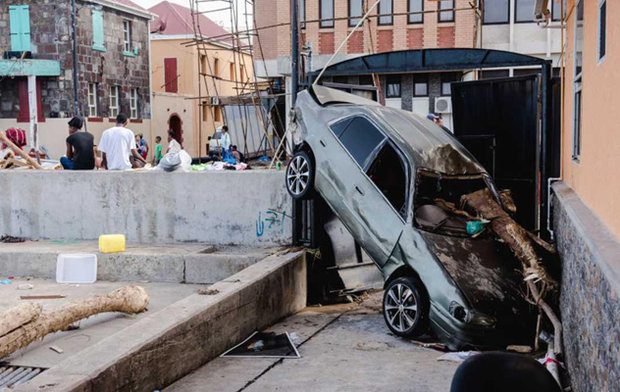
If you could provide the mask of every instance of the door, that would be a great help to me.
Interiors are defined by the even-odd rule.
[[[332,180],[338,190],[331,198],[339,198],[330,203],[341,220],[357,241],[380,267],[386,262],[394,247],[404,227],[404,220],[379,187],[385,187],[398,179],[398,174],[389,173],[392,168],[385,165],[395,161],[389,151],[394,149],[386,137],[373,122],[362,116],[356,116],[332,125],[331,129],[338,142],[333,151],[334,157],[333,164],[338,166],[331,169]],[[391,198],[394,193],[385,188],[383,189]],[[406,198],[404,190],[401,199]]]
[[[538,185],[539,165],[539,132],[540,117],[538,104],[539,82],[538,76],[523,76],[525,77],[502,78],[476,81],[452,83],[452,94],[454,134],[468,150],[472,153],[491,175],[499,189],[511,189],[517,206],[516,221],[530,230],[536,230],[539,223],[538,214],[539,189]]]

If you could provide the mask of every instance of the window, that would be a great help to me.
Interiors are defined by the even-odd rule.
[[[389,98],[396,98],[401,97],[401,77],[399,76],[393,76],[391,75],[387,77],[387,86],[386,97]]]
[[[509,23],[509,12],[510,14],[509,5],[509,0],[496,0],[492,1],[485,1],[483,4],[483,24],[500,24]]]
[[[413,95],[416,96],[428,96],[428,79],[426,75],[415,75],[414,78],[414,84]]]
[[[550,0],[551,4],[552,18],[553,21],[561,21],[562,19],[562,6],[561,2],[563,2],[563,5],[564,15],[566,14],[567,6],[566,0]]]
[[[372,163],[367,173],[368,176],[382,193],[394,208],[397,211],[403,216],[405,216],[406,210],[407,180],[407,172],[406,167],[401,157],[390,143],[385,143],[375,160]]]
[[[204,74],[209,74],[207,66],[207,56],[205,55],[201,55],[201,73]]]
[[[208,117],[209,107],[207,103],[207,101],[202,101],[201,105],[202,113],[202,121],[208,121]]]
[[[130,91],[130,118],[136,119],[139,118],[139,106],[138,102],[139,98],[138,93],[138,89],[133,87]]]
[[[438,14],[438,18],[439,22],[453,22],[455,17],[454,12],[454,0],[441,0],[439,3],[439,8],[440,12]],[[440,11],[442,10],[449,10],[447,11]]]
[[[246,81],[245,66],[242,64],[240,64],[240,66],[239,77],[242,82],[244,82]]]
[[[92,10],[92,22],[93,36],[92,49],[99,51],[106,51],[104,40],[103,16],[103,12],[99,10]]]
[[[215,77],[219,77],[220,76],[219,69],[219,59],[215,58],[214,60],[213,73]]]
[[[572,156],[573,160],[579,160],[580,156],[582,121],[582,60],[584,31],[583,28],[583,18],[584,0],[578,0],[574,18],[574,75],[573,88],[574,92],[573,123],[573,141]]]
[[[319,0],[319,5],[320,23],[320,27],[324,28],[329,27],[334,27],[334,0]]]
[[[378,7],[378,14],[386,16],[380,16],[378,20],[379,25],[393,25],[393,16],[391,15],[393,12],[393,0],[380,0]]]
[[[9,8],[10,30],[11,46],[11,51],[30,51],[30,30],[29,7],[28,5],[10,5]]]
[[[598,61],[602,60],[605,56],[606,50],[606,0],[601,0],[599,4],[599,20],[598,43]]]
[[[109,117],[114,118],[119,114],[119,87],[117,86],[111,86],[110,88],[109,99]]]
[[[344,130],[339,137],[341,142],[351,155],[356,162],[365,170],[369,158],[375,149],[385,140],[385,136],[368,120],[362,117],[356,117],[350,121],[349,125]]]
[[[361,19],[363,15],[362,8],[362,4],[363,0],[349,0],[348,3],[349,18],[348,22],[348,26],[352,27],[357,25]]]
[[[536,0],[515,0],[515,22],[517,23],[530,22],[534,22],[535,6]]]
[[[306,27],[305,23],[306,15],[306,0],[299,0],[298,7],[298,18],[300,22],[301,28],[305,28]]]
[[[479,79],[485,79],[504,78],[509,77],[509,70],[507,69],[502,69],[498,70],[486,70],[480,71],[479,75]]]
[[[124,52],[132,53],[131,52],[131,39],[132,35],[131,28],[131,21],[127,20],[123,20],[123,34],[124,44],[123,48]]]
[[[97,117],[97,84],[95,83],[90,83],[88,86],[88,116],[91,117]]]
[[[444,96],[450,96],[451,94],[451,86],[452,82],[457,81],[458,79],[457,75],[448,73],[449,74],[442,74],[441,77],[441,95]]]
[[[513,76],[517,77],[518,76],[523,76],[536,75],[540,73],[540,68],[520,68],[518,69],[513,69]]]
[[[220,106],[215,106],[214,109],[214,121],[217,122],[221,122],[222,120],[222,110]]]
[[[174,93],[178,93],[178,85],[177,62],[177,58],[164,58],[164,80],[165,92]]]
[[[419,23],[423,23],[424,19],[424,14],[422,13],[424,9],[423,5],[425,0],[408,0],[408,12],[421,12],[417,14],[412,14],[408,15],[408,23],[414,24]]]
[[[235,68],[234,63],[231,62],[229,65],[229,72],[230,78],[228,78],[232,81],[235,81]]]

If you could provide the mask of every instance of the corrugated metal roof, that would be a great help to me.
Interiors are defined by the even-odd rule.
[[[194,30],[192,18],[192,11],[188,8],[168,1],[164,1],[148,9],[148,11],[159,16],[153,24],[152,30],[162,35],[194,35]],[[200,31],[203,37],[211,37],[229,34],[229,32],[201,13],[198,17],[198,22],[200,27]]]

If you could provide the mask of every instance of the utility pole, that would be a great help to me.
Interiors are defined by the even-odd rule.
[[[291,14],[291,32],[292,36],[291,43],[291,77],[292,81],[291,88],[291,107],[294,108],[296,102],[298,87],[298,61],[299,57],[298,38],[298,8],[297,6],[298,0],[290,0]]]
[[[73,83],[74,105],[74,116],[79,116],[81,115],[78,103],[78,97],[77,56],[77,45],[76,22],[76,11],[75,0],[71,0],[71,24],[72,46],[73,69],[72,71]]]

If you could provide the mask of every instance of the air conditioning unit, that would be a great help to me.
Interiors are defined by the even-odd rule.
[[[219,97],[215,96],[211,97],[210,98],[210,104],[213,106],[219,106]]]
[[[438,97],[436,98],[435,99],[434,107],[435,109],[435,113],[452,113],[452,105],[451,98],[449,97]]]

